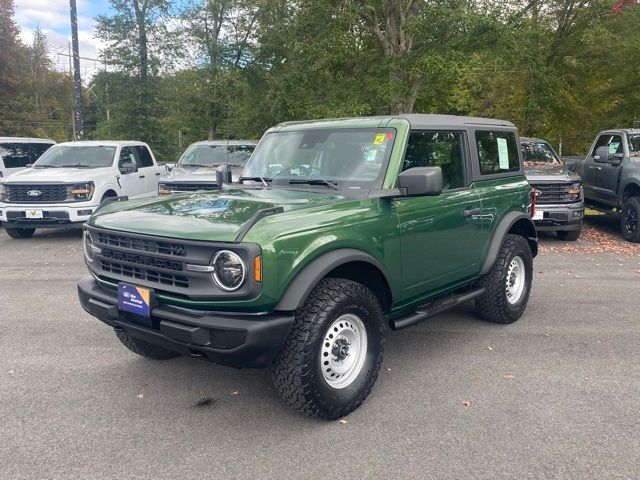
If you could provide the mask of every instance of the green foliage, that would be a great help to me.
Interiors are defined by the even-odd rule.
[[[597,130],[619,126],[638,126],[640,115],[640,6],[629,2],[569,0],[315,0],[195,0],[175,6],[168,0],[112,0],[112,13],[98,18],[97,36],[109,46],[101,53],[106,69],[92,79],[87,117],[95,123],[93,138],[135,138],[149,142],[162,160],[174,160],[190,142],[207,138],[258,138],[266,128],[281,121],[326,117],[359,116],[406,112],[466,114],[511,119],[524,134],[545,137],[556,146],[562,141],[564,154],[584,152]],[[0,0],[0,129],[9,114],[33,121],[60,119],[60,127],[41,124],[11,131],[33,132],[38,128],[57,138],[69,134],[71,99],[69,77],[52,71],[43,54],[41,37],[28,47],[19,43],[10,0]]]

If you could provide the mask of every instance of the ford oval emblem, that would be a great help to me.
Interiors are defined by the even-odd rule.
[[[43,193],[39,190],[31,190],[27,192],[28,195],[32,197],[38,197]]]

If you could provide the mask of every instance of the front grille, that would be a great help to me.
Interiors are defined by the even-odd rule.
[[[165,185],[168,189],[173,192],[186,192],[205,191],[209,191],[218,190],[218,186],[216,184],[196,183],[170,183]]]
[[[93,260],[87,265],[96,277],[112,284],[123,282],[150,288],[159,293],[170,296],[196,300],[205,299],[253,298],[260,292],[261,283],[248,281],[236,292],[231,293],[223,291],[216,286],[209,272],[201,272],[187,269],[187,265],[208,266],[217,251],[221,249],[232,249],[240,254],[247,263],[262,253],[256,244],[235,244],[231,245],[227,242],[196,241],[122,232],[88,226],[84,229],[90,233],[95,246]]]
[[[576,196],[565,193],[572,187],[573,183],[554,183],[552,184],[534,184],[531,186],[540,192],[536,200],[538,204],[572,203],[577,201]]]
[[[6,193],[7,197],[6,201],[11,202],[26,202],[30,203],[41,202],[62,202],[67,200],[67,192],[68,186],[61,184],[52,184],[48,185],[44,184],[5,184]]]
[[[101,256],[108,259],[132,264],[181,272],[183,270],[183,266],[182,262],[146,256],[132,253],[113,250],[112,249],[102,248],[101,251]]]
[[[97,243],[114,247],[143,251],[150,253],[156,253],[181,257],[186,256],[186,250],[184,245],[176,243],[127,236],[103,232],[98,232]]]
[[[164,285],[185,288],[189,288],[189,282],[187,277],[170,273],[143,267],[139,267],[117,262],[113,262],[105,260],[100,260],[101,269],[105,272]]]

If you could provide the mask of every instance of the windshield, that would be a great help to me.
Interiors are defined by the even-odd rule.
[[[633,156],[637,156],[640,155],[640,133],[638,134],[628,134],[629,150]]]
[[[546,142],[532,142],[530,143],[522,143],[522,147],[523,157],[525,164],[530,163],[544,163],[559,164],[560,161],[551,146]]]
[[[267,134],[260,143],[249,163],[243,171],[242,177],[254,181],[263,180],[283,185],[299,184],[320,185],[331,188],[364,189],[381,188],[388,160],[395,135],[395,129],[386,128],[352,129],[324,129],[275,132]]]
[[[38,168],[51,167],[68,167],[91,168],[107,167],[112,165],[116,149],[116,146],[103,146],[99,145],[93,146],[80,146],[56,145],[48,150],[34,163],[34,167]]]
[[[255,148],[255,145],[211,145],[193,144],[183,154],[178,163],[179,165],[206,166],[216,166],[224,164],[244,166]]]

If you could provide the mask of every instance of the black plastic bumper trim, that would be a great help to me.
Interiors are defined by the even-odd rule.
[[[184,355],[204,358],[225,365],[241,368],[264,368],[269,366],[282,347],[294,321],[294,314],[290,312],[267,313],[258,315],[226,314],[173,308],[169,306],[160,306],[153,308],[149,319],[119,311],[117,307],[117,293],[100,287],[97,281],[91,276],[85,276],[78,284],[78,291],[80,302],[85,311],[112,327],[125,330],[132,336]]]

